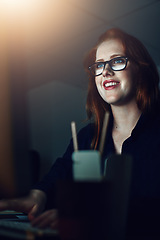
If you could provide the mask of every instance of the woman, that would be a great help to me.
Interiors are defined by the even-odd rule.
[[[84,63],[85,68],[88,74],[89,80],[87,103],[86,106],[88,117],[92,122],[81,130],[78,135],[79,150],[90,149],[98,149],[104,115],[106,111],[110,111],[110,118],[102,160],[104,160],[110,155],[114,153],[123,153],[130,154],[133,158],[133,173],[131,189],[131,198],[134,204],[137,199],[160,198],[160,179],[159,175],[160,165],[159,161],[160,157],[160,130],[159,123],[160,119],[159,106],[159,76],[155,64],[142,43],[132,36],[118,29],[110,29],[100,37],[97,43],[86,56]],[[50,200],[51,204],[50,207],[54,208],[52,194],[55,184],[58,179],[72,179],[72,164],[71,157],[73,150],[73,143],[71,141],[63,157],[58,159],[51,169],[47,176],[31,191],[30,196],[24,199],[18,199],[10,201],[0,202],[0,209],[10,208],[15,210],[27,212],[33,224],[42,227],[50,226],[54,228],[57,220],[57,212],[54,210],[50,210],[37,217],[44,209],[46,202]]]
[[[110,111],[115,114],[115,104],[112,104],[112,99],[106,99],[113,97],[108,94],[114,92],[109,89],[119,90],[119,87],[128,88],[127,83],[123,82],[122,85],[115,81],[113,83],[114,87],[108,89],[103,87],[101,81],[106,78],[103,75],[107,74],[111,76],[106,77],[108,85],[110,80],[115,75],[118,79],[119,74],[123,76],[127,71],[131,67],[127,65],[132,65],[132,69],[130,72],[132,80],[128,83],[132,89],[129,94],[129,96],[125,91],[124,97],[122,91],[122,96],[124,99],[126,94],[128,95],[126,100],[123,105],[123,98],[118,104],[118,101],[116,105],[121,106],[128,107],[128,103],[132,103],[132,105],[137,112],[137,121],[142,111],[144,113],[149,111],[156,107],[159,100],[159,90],[158,86],[159,82],[159,78],[157,70],[155,65],[148,53],[142,44],[135,38],[117,29],[111,29],[102,35],[99,40],[96,46],[91,50],[89,54],[86,58],[85,65],[86,71],[88,71],[88,65],[90,66],[91,74],[89,71],[89,86],[87,104],[87,109],[89,117],[93,115],[96,116],[95,121],[97,126],[96,130],[97,132],[95,136],[95,147],[98,141],[104,115],[105,111]],[[107,73],[104,70],[101,74],[104,64],[101,69],[99,74],[98,71],[98,76],[94,76],[94,71],[92,75],[92,71],[97,64],[93,65],[94,61],[99,62],[99,58],[104,57],[106,60],[113,59],[112,54],[115,50],[115,57],[120,56],[126,57],[126,59],[122,59],[122,64],[118,64],[124,66],[124,69],[120,70],[115,69],[112,72],[111,65],[115,65],[113,61],[111,61],[110,65],[106,68],[111,71]],[[116,122],[114,122],[118,120],[114,115],[114,119],[113,130],[114,130],[116,126]],[[128,111],[132,111],[129,106]],[[117,110],[123,108],[116,108]],[[130,130],[134,129],[132,126]],[[107,54],[109,58],[107,59]],[[120,59],[116,59],[117,61]],[[98,106],[102,106],[101,108]]]

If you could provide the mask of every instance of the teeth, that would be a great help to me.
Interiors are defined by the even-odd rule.
[[[113,86],[119,84],[115,82],[110,82],[108,83],[107,83],[103,86],[108,87]]]

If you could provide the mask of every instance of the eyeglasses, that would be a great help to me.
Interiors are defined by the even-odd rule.
[[[101,75],[103,71],[105,68],[106,64],[108,64],[110,68],[114,71],[120,71],[125,69],[127,65],[128,59],[127,57],[118,57],[114,58],[108,61],[102,62],[96,62],[90,66],[89,65],[89,69],[92,75],[97,76]]]

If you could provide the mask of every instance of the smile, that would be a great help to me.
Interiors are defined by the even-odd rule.
[[[118,84],[119,86],[119,82],[115,81],[104,81],[103,86],[106,90],[108,89],[112,89],[116,87]]]

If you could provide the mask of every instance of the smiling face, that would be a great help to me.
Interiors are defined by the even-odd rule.
[[[128,103],[132,101],[136,102],[135,95],[136,97],[136,85],[135,70],[133,65],[129,60],[125,69],[120,71],[113,71],[107,63],[101,75],[95,77],[95,80],[98,91],[101,96],[108,104],[113,105],[123,105]],[[124,48],[121,42],[117,39],[112,39],[114,40],[107,40],[100,44],[98,48],[97,47],[96,58],[96,62],[99,62],[108,61],[116,57],[124,56],[127,57],[125,54]]]

